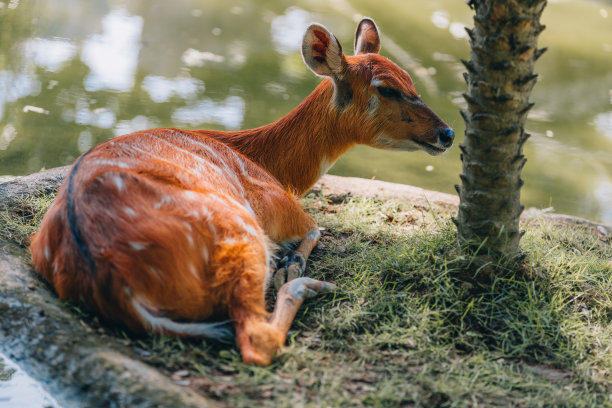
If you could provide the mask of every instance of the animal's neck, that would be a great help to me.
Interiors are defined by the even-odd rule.
[[[273,175],[288,189],[300,196],[306,193],[310,188],[344,152],[355,145],[354,134],[339,117],[340,113],[332,107],[333,85],[327,78],[297,107],[284,117],[273,123],[258,128],[232,132],[214,132],[213,136],[261,166]],[[213,132],[203,130],[202,133],[209,135]]]

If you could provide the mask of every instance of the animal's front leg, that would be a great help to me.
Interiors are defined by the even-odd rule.
[[[236,332],[236,339],[241,351],[244,362],[261,365],[268,365],[276,354],[281,350],[289,330],[299,308],[305,300],[319,294],[327,293],[335,290],[336,286],[332,283],[320,281],[309,278],[299,278],[282,286],[278,293],[274,310],[269,319],[263,320],[261,316],[254,316],[248,311],[242,311],[247,314],[237,323]]]
[[[320,238],[320,234],[319,229],[316,227],[310,230],[302,240],[296,249],[291,251],[279,261],[276,272],[274,274],[273,279],[274,285],[277,290],[285,283],[292,280],[303,276],[306,266],[306,261],[317,244]]]

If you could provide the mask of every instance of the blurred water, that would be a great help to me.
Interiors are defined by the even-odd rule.
[[[9,359],[4,354],[0,353],[0,408],[60,408],[60,404],[44,390],[40,384],[26,374],[16,363]]]
[[[462,1],[444,0],[425,2],[417,0],[311,0],[254,2],[246,0],[186,0],[141,2],[136,0],[67,0],[23,1],[0,1],[0,174],[24,174],[73,162],[80,153],[115,136],[147,128],[166,126],[224,129],[256,127],[279,119],[308,95],[320,80],[304,66],[299,52],[303,31],[312,20],[325,24],[340,40],[346,53],[351,53],[355,24],[364,14],[375,19],[383,35],[381,52],[409,71],[425,102],[455,128],[460,144],[465,128],[457,110],[464,106],[461,58],[470,58],[464,26],[472,26],[472,12]],[[540,76],[531,98],[536,104],[526,125],[533,136],[524,147],[528,162],[523,172],[522,202],[527,206],[553,207],[558,211],[612,223],[612,9],[610,1],[550,1],[542,20],[547,25],[539,44],[550,48],[535,67]],[[337,162],[330,173],[388,180],[451,193],[460,173],[459,150],[455,147],[442,157],[431,157],[424,153],[392,153],[358,146]]]

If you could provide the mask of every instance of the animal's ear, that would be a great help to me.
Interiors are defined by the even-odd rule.
[[[380,49],[380,39],[377,27],[373,20],[369,18],[363,18],[357,27],[355,35],[354,52],[355,55],[369,53],[378,53]]]
[[[303,58],[307,66],[316,74],[322,76],[326,76],[337,77],[341,75],[345,61],[341,46],[338,40],[324,26],[317,24],[311,24],[304,35],[302,45],[302,52]]]

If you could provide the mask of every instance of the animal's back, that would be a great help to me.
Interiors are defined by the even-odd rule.
[[[157,129],[124,136],[105,143],[82,156],[60,189],[54,205],[46,215],[31,244],[34,267],[53,284],[61,298],[84,302],[110,320],[121,321],[134,331],[155,328],[157,317],[196,321],[227,315],[229,302],[252,303],[260,306],[263,314],[261,274],[266,274],[270,255],[268,240],[256,213],[267,204],[261,194],[262,190],[291,199],[275,179],[250,161],[214,139],[175,129]]]

